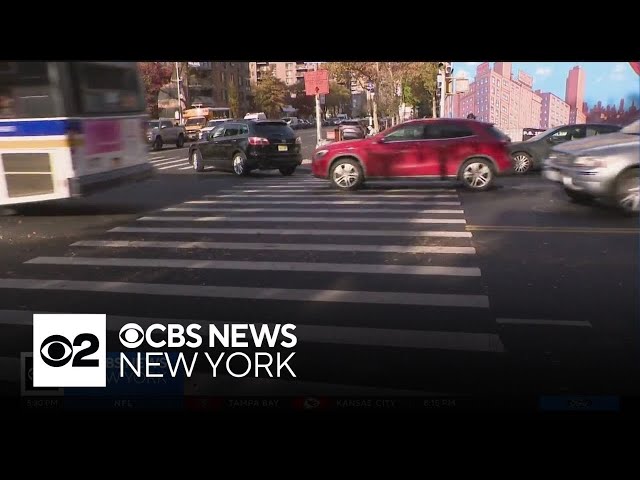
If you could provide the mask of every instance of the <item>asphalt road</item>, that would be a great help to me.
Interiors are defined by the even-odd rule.
[[[188,160],[188,153],[189,143],[184,147],[179,149],[174,146],[165,146],[160,151],[150,151],[150,160],[160,174],[190,174],[192,169]],[[303,163],[307,165],[316,144],[316,130],[314,129],[297,130],[296,133],[302,139],[302,147],[303,159],[308,161]],[[322,132],[325,132],[330,128],[324,127]]]
[[[289,178],[275,173],[255,173],[241,180],[228,173],[172,168],[152,180],[78,200],[26,206],[0,217],[0,388],[5,394],[18,395],[19,353],[31,351],[31,312],[92,312],[109,314],[109,345],[117,346],[116,332],[124,322],[143,319],[175,319],[198,322],[295,323],[299,339],[294,362],[297,379],[211,379],[206,370],[191,379],[189,392],[207,394],[401,395],[408,394],[564,394],[615,395],[637,392],[638,249],[638,218],[624,218],[606,206],[570,204],[562,191],[535,175],[500,179],[498,187],[485,193],[467,192],[450,183],[393,182],[369,184],[363,191],[347,194],[332,191],[324,182],[312,178],[304,166]]]

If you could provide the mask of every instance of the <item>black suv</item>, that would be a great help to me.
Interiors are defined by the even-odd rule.
[[[206,166],[211,166],[217,169],[232,171],[239,176],[247,175],[252,169],[267,170],[278,169],[282,175],[291,175],[302,162],[301,141],[294,132],[284,121],[268,120],[241,120],[227,122],[214,128],[209,134],[207,139],[203,139],[191,145],[189,149],[189,162],[197,172],[202,172]]]
[[[543,165],[544,160],[549,154],[552,148],[563,143],[596,135],[612,133],[621,129],[621,126],[606,124],[577,124],[573,125],[567,125],[551,128],[523,142],[512,142],[508,146],[513,162],[514,173],[523,174],[534,169],[540,169]]]

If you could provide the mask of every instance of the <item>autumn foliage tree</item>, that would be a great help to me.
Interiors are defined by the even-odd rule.
[[[145,94],[147,111],[152,118],[158,117],[158,94],[162,87],[171,81],[172,67],[163,62],[139,62],[138,66],[145,88]]]
[[[287,87],[285,83],[277,78],[273,75],[266,75],[261,80],[256,87],[254,101],[258,111],[264,112],[268,118],[278,118],[284,106],[288,95]]]
[[[297,82],[289,87],[288,86],[290,103],[292,107],[296,109],[299,117],[307,117],[311,115],[315,112],[315,96],[307,96],[303,82]]]
[[[241,117],[240,104],[239,91],[237,85],[233,82],[229,82],[227,86],[229,107],[231,111],[231,118],[237,118]]]

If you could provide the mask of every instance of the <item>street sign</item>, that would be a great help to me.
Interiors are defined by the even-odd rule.
[[[305,87],[306,95],[327,94],[329,93],[329,78],[327,70],[317,70],[304,73]]]
[[[460,77],[456,79],[455,86],[455,93],[467,93],[469,89],[469,79]]]
[[[369,92],[374,92],[375,88],[373,82],[368,82],[367,87],[366,87]]]

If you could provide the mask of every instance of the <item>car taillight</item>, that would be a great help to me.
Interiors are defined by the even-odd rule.
[[[265,138],[259,137],[249,137],[248,140],[250,145],[262,145],[260,146],[268,145],[270,144],[269,140]]]

